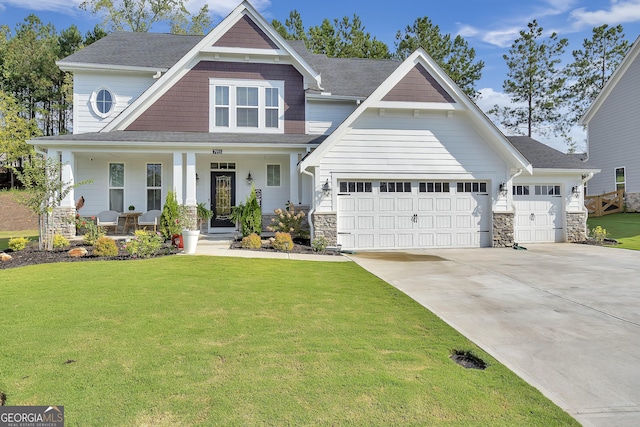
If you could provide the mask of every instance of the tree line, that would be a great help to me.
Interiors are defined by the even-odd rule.
[[[98,40],[113,31],[150,31],[156,23],[168,23],[173,34],[206,34],[211,28],[212,23],[206,4],[195,16],[185,9],[186,0],[87,0],[80,5],[81,9],[102,17],[102,22],[83,36],[75,25],[59,32],[50,24],[45,24],[35,15],[30,15],[12,29],[6,25],[0,26],[0,163],[13,164],[32,154],[32,147],[24,142],[34,136],[67,134],[72,130],[72,77],[58,68],[55,62]],[[503,57],[509,69],[502,88],[512,101],[510,106],[497,106],[486,112],[513,134],[562,136],[571,150],[580,142],[571,140],[569,133],[595,98],[630,47],[621,27],[604,25],[593,28],[591,39],[584,39],[582,47],[572,52],[573,62],[560,66],[568,44],[567,39],[559,39],[556,33],[546,35],[535,19],[524,28]],[[476,100],[480,95],[475,87],[482,76],[484,62],[476,58],[476,52],[462,36],[445,33],[427,17],[420,17],[396,33],[393,53],[387,45],[368,32],[358,15],[331,20],[325,18],[320,25],[306,28],[298,11],[293,9],[284,23],[274,19],[271,24],[285,40],[302,40],[310,52],[335,57],[341,57],[403,60],[419,47],[423,48],[470,98]]]

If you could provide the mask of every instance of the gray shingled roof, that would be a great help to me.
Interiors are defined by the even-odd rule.
[[[203,36],[193,36],[151,33],[129,32],[112,33],[75,53],[59,61],[60,64],[73,63],[135,67],[144,67],[168,69],[181,59],[186,53],[202,40]]]
[[[321,82],[324,92],[329,92],[333,95],[347,96],[361,98],[366,98],[390,76],[402,62],[399,61],[366,59],[354,58],[330,58],[322,54],[312,54],[308,52],[303,41],[289,41],[290,46],[321,75]]]
[[[319,144],[326,139],[327,135],[283,134],[243,134],[221,133],[187,132],[141,131],[114,131],[110,132],[98,132],[41,137],[34,139],[39,142],[50,141],[60,142],[64,141],[104,143],[116,142],[147,143],[172,143],[217,144],[221,143],[244,144],[257,144],[261,143],[272,144]]]
[[[552,169],[572,169],[593,170],[598,169],[581,160],[577,156],[563,153],[527,136],[509,136],[508,139],[515,148],[532,164],[533,168]]]

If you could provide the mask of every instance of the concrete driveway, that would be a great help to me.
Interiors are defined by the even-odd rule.
[[[397,254],[375,252],[354,254],[350,257],[360,265],[405,293],[437,315],[543,393],[585,426],[640,426],[640,252],[573,244],[525,245],[529,250],[499,249],[462,249],[411,251]]]

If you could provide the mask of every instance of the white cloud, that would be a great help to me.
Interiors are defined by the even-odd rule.
[[[186,5],[188,10],[192,13],[196,13],[207,3],[213,16],[223,18],[225,17],[240,4],[240,0],[189,0]],[[253,7],[261,13],[272,4],[270,0],[252,0],[250,2]]]
[[[620,1],[612,0],[610,9],[602,9],[590,11],[583,7],[571,11],[570,15],[570,19],[575,27],[580,28],[589,26],[592,27],[604,24],[616,25],[621,23],[630,22],[635,22],[640,20],[640,0],[624,0]]]
[[[65,13],[71,13],[78,10],[78,7],[82,0],[0,0],[0,8],[4,8],[5,5],[36,11],[51,11]]]

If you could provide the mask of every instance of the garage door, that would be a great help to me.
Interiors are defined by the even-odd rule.
[[[517,185],[513,186],[515,214],[515,220],[514,241],[520,243],[532,243],[559,242],[563,241],[562,214],[562,198],[559,185]]]
[[[338,243],[346,249],[397,249],[469,247],[491,246],[491,218],[490,199],[485,182],[370,181],[340,181],[338,197]]]

